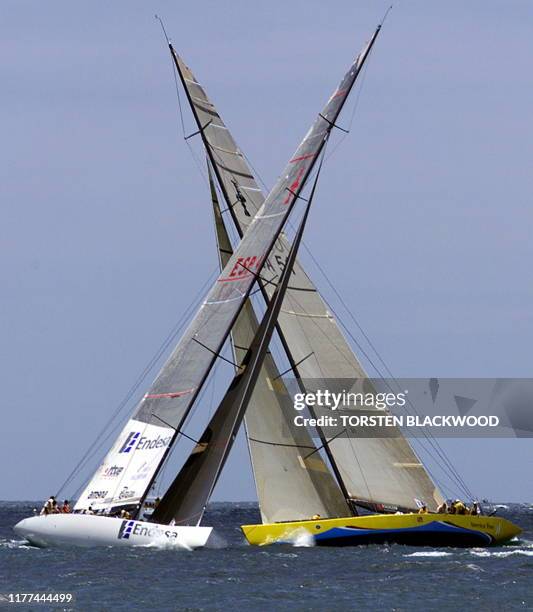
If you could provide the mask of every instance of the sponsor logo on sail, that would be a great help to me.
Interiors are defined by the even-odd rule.
[[[123,472],[124,468],[125,467],[119,466],[113,466],[105,467],[105,465],[103,471],[102,476],[105,478],[113,478],[118,476]]]
[[[135,497],[135,491],[131,490],[126,486],[121,490],[121,491],[118,497],[118,499],[127,499]]]
[[[134,447],[140,436],[140,432],[130,432],[127,437],[123,445],[119,451],[119,453],[129,453]]]
[[[119,453],[128,453],[132,451],[150,450],[167,447],[171,441],[172,436],[162,437],[158,435],[154,438],[150,438],[145,436],[141,436],[140,432],[130,432],[121,448],[120,448]]]
[[[133,520],[123,520],[118,532],[118,539],[129,539],[132,534],[138,536],[151,538],[158,537],[165,537],[172,540],[178,538],[178,533],[175,531],[162,529],[162,528],[156,525],[139,523]]]
[[[88,494],[87,499],[101,499],[105,498],[108,492],[107,490],[99,490],[95,491],[92,491]]]
[[[145,462],[142,462],[144,463],[140,466],[135,474],[131,476],[131,480],[143,480],[147,478],[151,473],[152,469],[149,463]]]

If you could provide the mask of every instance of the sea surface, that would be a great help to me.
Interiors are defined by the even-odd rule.
[[[344,548],[323,548],[280,545],[262,548],[246,545],[238,525],[259,522],[257,506],[252,503],[213,503],[206,514],[204,524],[214,526],[215,532],[208,548],[192,551],[146,548],[70,548],[40,549],[29,546],[16,538],[11,527],[19,520],[31,514],[36,502],[0,502],[0,593],[19,592],[73,593],[76,599],[74,605],[51,607],[48,603],[30,606],[0,603],[0,609],[59,610],[220,610],[261,612],[265,610],[394,610],[398,611],[429,610],[480,611],[533,610],[533,505],[502,504],[497,513],[519,524],[525,530],[520,539],[502,547],[487,549],[430,549],[397,545]]]

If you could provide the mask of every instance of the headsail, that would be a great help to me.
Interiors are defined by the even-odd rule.
[[[395,438],[357,439],[357,431],[348,432],[349,437],[340,437],[330,443],[328,449],[350,498],[415,508],[415,499],[423,499],[430,508],[434,508],[442,496],[408,443],[398,430]],[[292,364],[297,364],[295,374],[302,379],[363,378],[367,376],[310,278],[297,260],[278,322],[281,337]],[[238,232],[242,236],[262,204],[263,197],[252,170],[204,89],[184,62],[171,48],[177,67],[199,128],[203,128],[201,135]],[[265,270],[275,277],[281,273],[289,249],[287,240],[282,233],[265,265]],[[360,70],[379,29],[355,62],[355,71]],[[267,296],[272,296],[272,289],[267,283],[262,287]],[[342,86],[334,95],[343,95]]]
[[[295,237],[284,269],[257,330],[237,372],[226,393],[210,422],[174,481],[164,495],[152,516],[153,521],[163,523],[173,521],[181,525],[198,525],[230,451],[254,391],[255,385],[260,374],[274,330],[306,223],[318,180],[317,174],[304,214]]]
[[[349,516],[349,509],[343,496],[317,449],[307,429],[294,425],[292,400],[271,354],[267,353],[261,373],[257,381],[252,398],[245,415],[245,425],[261,513],[263,522],[276,522],[309,518],[316,514],[326,517]],[[236,363],[241,364],[257,330],[258,322],[251,303],[248,299],[231,333]],[[232,246],[224,225],[210,169],[208,165],[214,216],[220,261],[222,269],[232,253]]]
[[[135,503],[142,499],[181,428],[248,295],[286,220],[317,159],[353,85],[361,59],[357,58],[289,161],[274,187],[255,216],[246,234],[209,292],[204,302],[148,392],[141,401],[133,417],[125,426],[119,437],[123,444],[116,443],[82,494],[75,509],[82,509],[91,504],[91,493],[100,492],[98,507],[109,507],[119,503],[120,485],[117,481],[107,487],[102,474],[103,467],[118,465],[123,445],[129,440],[128,452],[132,458],[125,466],[120,480],[131,483],[131,488],[126,491],[128,502]],[[161,429],[157,440],[150,438],[150,461],[142,465],[134,487],[130,470],[137,468],[138,453],[146,447],[139,447],[139,440],[154,428]],[[219,129],[209,126],[202,126],[203,134],[208,129]]]

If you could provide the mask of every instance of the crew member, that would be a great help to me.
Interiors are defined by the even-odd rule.
[[[428,510],[426,505],[422,505],[418,511],[418,514],[428,514]]]
[[[456,499],[453,505],[455,509],[456,514],[458,514],[462,515],[466,514],[466,507],[464,503],[460,500]]]
[[[448,507],[446,502],[444,500],[444,502],[440,504],[437,508],[437,513],[442,514],[446,514],[448,511]]]
[[[70,513],[71,511],[69,500],[64,500],[63,504],[60,509],[61,513]]]
[[[481,514],[481,510],[478,502],[476,501],[474,501],[471,508],[470,509],[470,514],[474,516],[477,516]]]
[[[43,506],[40,513],[42,515],[47,515],[53,513],[53,506],[55,502],[55,498],[54,496],[50,496]]]

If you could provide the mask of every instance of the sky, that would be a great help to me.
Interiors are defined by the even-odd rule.
[[[208,190],[183,137],[168,50],[153,13],[160,15],[173,42],[207,90],[236,139],[270,187],[351,62],[380,21],[389,3],[378,1],[171,2],[49,3],[3,1],[0,24],[2,102],[0,152],[0,361],[2,426],[0,499],[40,499],[57,490],[217,264]],[[527,0],[401,1],[395,3],[371,56],[365,75],[340,122],[352,128],[326,163],[306,233],[305,243],[397,377],[530,377],[532,370],[533,319],[532,244],[533,82],[530,77],[533,48],[533,5]],[[533,501],[531,440],[442,441],[468,485],[482,497],[510,501]],[[242,435],[215,490],[214,500],[252,500],[256,494]],[[301,260],[326,297],[336,303],[331,288],[305,252]],[[189,113],[184,113],[187,131],[196,129]]]

